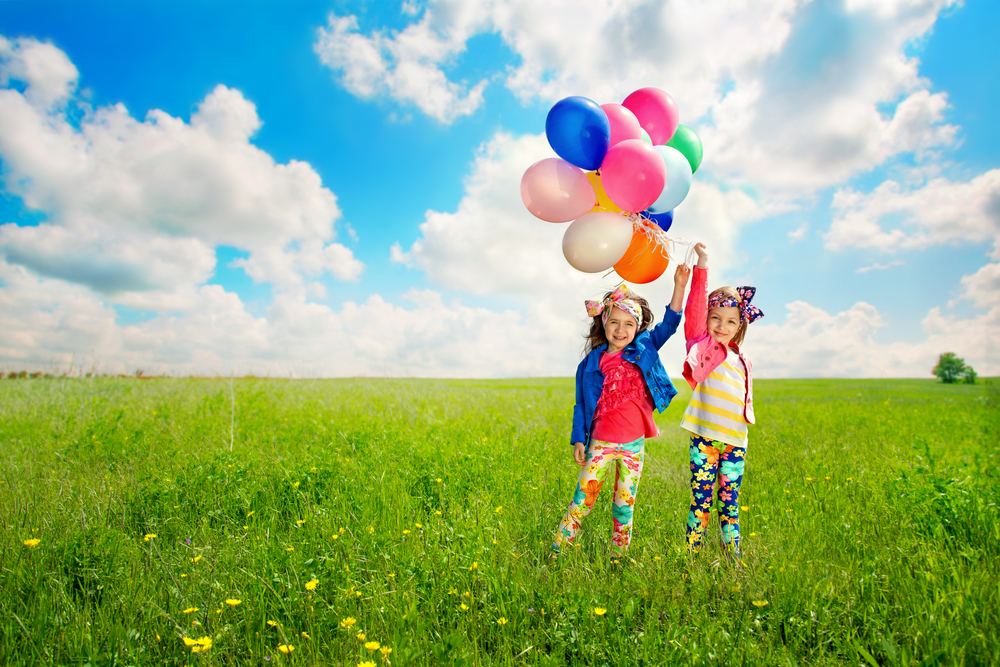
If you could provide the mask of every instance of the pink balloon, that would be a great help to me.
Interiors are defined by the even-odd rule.
[[[528,211],[540,219],[550,222],[566,222],[576,219],[593,209],[596,204],[596,193],[583,170],[559,158],[546,158],[530,166],[523,175],[520,186],[521,198]]]
[[[638,120],[633,112],[621,105],[610,103],[600,106],[605,112],[610,123],[610,138],[609,147],[613,146],[623,140],[630,139],[641,139],[642,129]]]
[[[632,139],[622,141],[608,150],[601,167],[601,179],[605,192],[612,201],[624,211],[631,212],[643,211],[656,201],[663,189],[666,179],[666,167],[662,158],[655,148],[640,139]]]
[[[639,121],[642,128],[646,130],[655,145],[662,145],[669,141],[675,132],[679,123],[679,112],[673,99],[665,92],[657,88],[648,87],[637,90],[632,93],[623,101],[622,105],[632,111]]]

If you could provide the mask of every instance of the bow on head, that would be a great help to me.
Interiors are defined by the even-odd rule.
[[[611,308],[617,307],[634,317],[638,326],[642,326],[643,318],[641,306],[632,298],[633,296],[627,285],[622,284],[612,292],[610,296],[601,301],[586,300],[586,304],[588,315],[593,316],[602,315],[602,323],[606,324]]]
[[[735,288],[742,301],[738,301],[734,297],[724,294],[717,295],[709,300],[708,307],[738,307],[740,311],[741,322],[751,323],[764,316],[763,312],[758,308],[750,303],[755,294],[756,288],[749,286],[743,286]]]

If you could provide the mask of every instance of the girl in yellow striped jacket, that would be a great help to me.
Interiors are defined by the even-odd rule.
[[[692,493],[686,531],[689,552],[700,552],[713,500],[713,489],[718,481],[718,497],[722,504],[720,515],[723,549],[736,556],[740,554],[739,493],[744,471],[748,424],[754,424],[751,365],[740,349],[748,324],[763,316],[762,312],[750,303],[756,289],[752,287],[722,287],[707,295],[708,254],[705,245],[699,243],[694,247],[699,258],[692,274],[692,283],[685,312],[685,334],[688,353],[684,365],[683,375],[694,390],[680,426],[691,432],[690,460]]]

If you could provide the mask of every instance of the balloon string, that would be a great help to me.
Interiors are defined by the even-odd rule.
[[[635,230],[641,232],[652,242],[659,244],[670,261],[677,263],[681,263],[691,266],[695,255],[694,247],[696,242],[679,237],[672,237],[668,235],[657,225],[652,221],[641,215],[634,213],[629,216]],[[681,248],[685,248],[684,257],[682,263],[679,257]]]

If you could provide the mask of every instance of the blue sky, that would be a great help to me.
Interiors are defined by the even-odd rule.
[[[954,350],[984,374],[1000,373],[1000,254],[1000,140],[994,129],[1000,94],[1000,50],[987,34],[1000,10],[990,2],[739,2],[722,12],[698,11],[699,3],[579,3],[339,2],[58,2],[3,0],[0,4],[0,189],[0,315],[0,368],[59,368],[72,363],[180,374],[371,375],[486,377],[571,374],[579,357],[583,302],[616,283],[614,276],[580,274],[568,266],[559,251],[563,226],[543,222],[526,213],[516,190],[524,168],[553,154],[543,135],[546,114],[555,101],[570,94],[616,103],[637,87],[656,86],[669,92],[705,144],[705,160],[670,232],[710,245],[713,281],[754,283],[765,317],[746,341],[760,376],[926,376],[938,353]],[[669,278],[638,288],[659,312],[669,297]],[[678,373],[683,343],[672,340],[662,353],[669,372]]]

